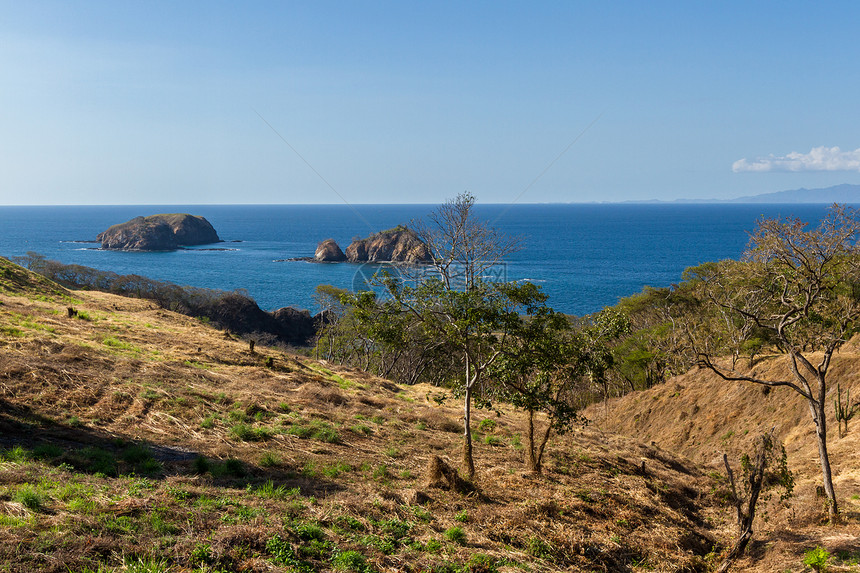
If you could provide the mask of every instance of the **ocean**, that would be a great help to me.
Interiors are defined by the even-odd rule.
[[[20,256],[31,250],[61,262],[79,264],[123,274],[136,274],[180,284],[228,290],[244,289],[266,310],[289,306],[317,311],[313,296],[316,285],[329,284],[343,288],[359,286],[376,268],[348,263],[320,264],[282,259],[313,256],[318,241],[333,237],[344,250],[352,239],[419,219],[433,211],[435,205],[231,205],[149,206],[0,206],[0,256]],[[579,315],[591,313],[641,291],[644,286],[665,287],[680,281],[683,269],[706,262],[740,257],[759,217],[793,216],[815,224],[826,212],[827,205],[675,204],[546,204],[502,205],[476,205],[476,215],[501,231],[523,238],[522,249],[511,255],[493,274],[507,280],[533,280],[549,295],[549,304],[558,311]],[[140,253],[97,250],[96,235],[108,227],[139,215],[186,212],[207,217],[225,243],[170,252]]]

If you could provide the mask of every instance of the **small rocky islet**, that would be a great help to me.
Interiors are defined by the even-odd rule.
[[[411,264],[430,263],[432,259],[429,248],[418,236],[415,232],[401,225],[394,228],[372,234],[364,239],[354,239],[344,253],[334,239],[326,239],[318,244],[313,261],[320,262],[342,262],[346,261],[355,263],[372,262],[391,262]]]
[[[126,222],[111,226],[96,237],[102,249],[134,251],[171,251],[185,247],[223,242],[211,224],[204,217],[183,213],[176,214],[160,214],[136,217]]]

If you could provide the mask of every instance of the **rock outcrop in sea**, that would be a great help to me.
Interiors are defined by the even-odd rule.
[[[221,242],[214,228],[205,218],[188,214],[158,214],[145,217],[140,216],[124,223],[114,225],[98,235],[97,239],[103,249],[142,251],[164,251],[173,250],[183,247]]]
[[[411,230],[401,225],[391,229],[373,234],[366,238],[354,240],[347,248],[345,254],[348,261],[353,262],[397,262],[414,264],[431,262],[432,258],[428,246]]]
[[[342,262],[348,259],[334,239],[327,239],[319,243],[315,252],[314,260],[321,262]]]

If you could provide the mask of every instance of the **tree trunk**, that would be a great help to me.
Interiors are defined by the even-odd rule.
[[[464,432],[463,455],[462,465],[464,470],[470,479],[474,478],[475,470],[473,459],[472,444],[472,437],[470,425],[471,419],[471,399],[472,381],[470,378],[470,363],[468,354],[466,354],[466,370],[464,406]]]
[[[753,532],[751,528],[745,530],[730,552],[721,564],[716,570],[716,573],[726,573],[730,568],[732,564],[738,557],[742,555],[747,545],[753,534]]]
[[[827,436],[826,421],[823,401],[809,400],[809,405],[815,425],[819,452],[819,456],[822,472],[824,489],[828,502],[828,516],[831,524],[835,524],[838,519],[838,508],[832,479],[832,475],[826,441]]]
[[[540,473],[542,468],[542,460],[545,449],[552,431],[552,423],[550,422],[547,426],[538,449],[536,457],[538,469],[538,473]]]
[[[763,485],[764,475],[767,463],[767,453],[763,448],[755,458],[755,466],[752,473],[749,477],[749,496],[747,503],[746,511],[743,510],[743,501],[737,495],[737,489],[732,471],[726,455],[722,456],[732,488],[734,500],[737,510],[738,524],[741,535],[738,540],[724,560],[717,569],[715,573],[724,573],[728,571],[732,563],[743,554],[753,534],[753,525],[758,499]]]
[[[536,448],[534,432],[534,410],[529,410],[528,427],[528,443],[529,455],[528,468],[531,473],[537,474],[541,472],[535,449]]]

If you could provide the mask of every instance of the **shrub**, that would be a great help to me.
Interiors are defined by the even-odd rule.
[[[152,454],[147,448],[138,445],[134,445],[122,452],[121,456],[124,461],[131,464],[138,464],[143,462],[152,458]]]
[[[284,430],[284,433],[296,436],[303,439],[312,438],[328,443],[340,443],[340,438],[337,430],[327,423],[320,421],[314,421],[307,425],[295,424]]]
[[[243,423],[239,423],[230,428],[229,432],[231,436],[240,441],[263,441],[268,440],[271,436],[271,431],[267,428],[253,428],[247,424]]]
[[[194,473],[202,475],[210,471],[211,468],[210,463],[204,456],[197,456],[192,463],[192,470]]]
[[[397,448],[393,446],[389,446],[389,447],[385,449],[383,453],[388,457],[395,458],[399,457],[400,456],[400,452]]]
[[[242,477],[246,474],[244,466],[240,460],[233,458],[229,458],[222,464],[212,468],[213,474],[217,473],[219,475],[231,475],[235,477]]]
[[[350,427],[350,431],[356,434],[363,435],[368,435],[372,433],[372,431],[370,427],[364,424],[357,424]]]
[[[60,457],[64,450],[59,446],[54,444],[42,444],[33,449],[33,456],[38,459],[50,459]]]
[[[384,479],[389,476],[388,469],[387,465],[382,464],[374,470],[372,475],[374,479]]]
[[[18,488],[13,497],[13,500],[22,504],[23,506],[32,511],[37,512],[42,510],[44,502],[43,496],[30,484],[24,484]]]
[[[335,551],[332,557],[332,565],[335,569],[355,572],[360,573],[367,570],[366,557],[359,552],[352,550],[346,551]]]
[[[15,446],[14,448],[5,452],[0,452],[0,461],[5,461],[21,463],[28,461],[33,457],[32,453],[20,446]]]
[[[815,571],[819,573],[825,572],[827,568],[827,563],[830,557],[830,554],[825,548],[817,547],[805,553],[804,558],[804,564],[810,567]]]
[[[462,545],[466,545],[466,535],[464,530],[458,526],[450,528],[444,532],[444,536],[448,541]]]
[[[466,567],[467,571],[470,573],[496,573],[498,570],[496,560],[485,554],[481,553],[477,553],[472,555]]]
[[[341,473],[350,471],[352,470],[352,466],[344,462],[336,462],[336,463],[324,466],[322,470],[323,475],[329,478],[334,478],[338,477]]]
[[[531,536],[526,543],[526,549],[528,554],[538,558],[547,558],[551,556],[552,549],[550,545],[538,536]]]
[[[190,557],[191,564],[206,564],[212,561],[211,545],[198,542],[192,551]]]
[[[313,540],[323,541],[325,538],[325,534],[323,528],[316,523],[304,523],[295,527],[295,534],[301,539],[308,541]]]
[[[135,560],[129,559],[125,560],[125,570],[129,573],[167,573],[170,569],[169,563],[166,559],[144,558],[139,558]]]
[[[100,448],[94,447],[88,447],[77,452],[77,459],[71,463],[79,468],[88,472],[106,475],[107,476],[117,476],[117,463],[112,453]]]
[[[335,520],[336,524],[342,528],[348,529],[352,531],[364,531],[365,527],[363,523],[357,519],[351,516],[347,515],[341,515]]]
[[[489,432],[495,430],[497,426],[497,422],[492,419],[488,418],[482,420],[478,425],[478,429],[483,432]]]
[[[299,488],[288,488],[284,485],[275,486],[272,481],[268,481],[254,489],[249,484],[248,490],[258,496],[273,499],[288,499],[300,495],[300,491]]]

